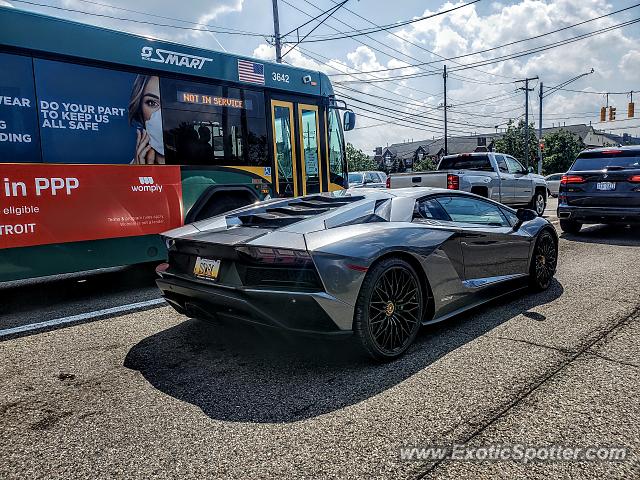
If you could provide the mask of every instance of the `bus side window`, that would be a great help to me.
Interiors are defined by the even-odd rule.
[[[342,186],[345,184],[345,175],[346,177],[344,142],[338,111],[334,109],[329,109],[328,121],[329,153],[330,183],[336,184]]]
[[[266,120],[264,116],[264,98],[262,93],[245,89],[170,79],[161,79],[161,88],[164,101],[162,114],[163,118],[164,138],[167,149],[167,163],[189,165],[268,166]]]

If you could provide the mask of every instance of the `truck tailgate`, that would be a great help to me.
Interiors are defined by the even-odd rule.
[[[420,173],[416,172],[399,174],[392,174],[390,177],[390,188],[421,187],[426,187],[447,188],[447,172],[431,171],[433,172],[424,172]]]

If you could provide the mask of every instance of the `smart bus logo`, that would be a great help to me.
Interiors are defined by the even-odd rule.
[[[147,61],[169,64],[187,68],[201,70],[206,62],[214,61],[210,58],[204,57],[177,52],[167,50],[148,46],[143,46],[141,52],[141,59]]]
[[[133,192],[162,192],[163,189],[163,185],[156,184],[152,176],[146,176],[144,177],[138,177],[139,185],[132,185],[131,188]]]

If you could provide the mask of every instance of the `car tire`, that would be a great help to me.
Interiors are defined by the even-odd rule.
[[[424,311],[423,292],[418,274],[410,264],[400,258],[387,258],[373,265],[367,273],[360,290],[356,304],[353,327],[357,342],[366,353],[378,361],[389,361],[401,356],[413,342],[420,328]]]
[[[558,244],[553,234],[549,230],[544,230],[538,235],[532,257],[529,275],[529,279],[530,287],[537,291],[546,290],[550,285],[557,267],[558,249]]]
[[[562,220],[561,218],[560,223],[560,227],[562,231],[568,233],[572,234],[576,234],[579,233],[582,227],[582,223],[576,221],[570,220]]]
[[[534,194],[530,206],[531,209],[535,211],[539,216],[543,216],[544,212],[546,208],[546,199],[544,194],[538,190]]]

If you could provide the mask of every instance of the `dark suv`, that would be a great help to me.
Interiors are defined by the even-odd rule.
[[[626,146],[613,148],[600,148],[581,152],[568,172],[562,176],[559,188],[559,199],[557,213],[562,231],[578,234],[583,224],[625,224],[640,223],[640,146]]]

